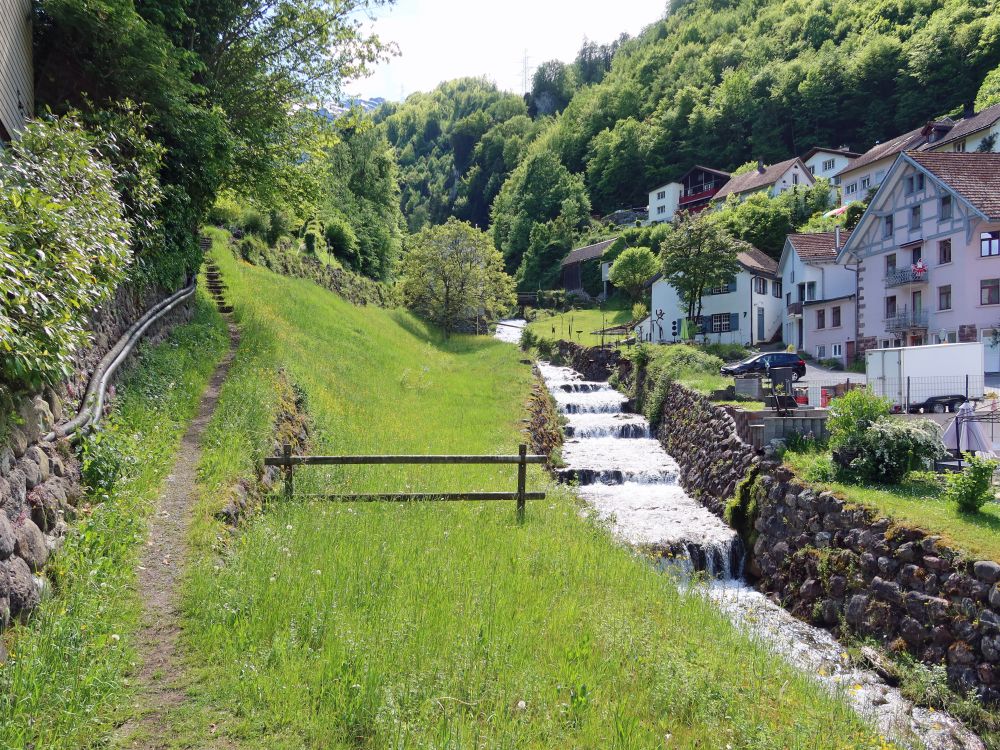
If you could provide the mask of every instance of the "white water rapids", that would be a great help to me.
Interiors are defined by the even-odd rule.
[[[565,467],[559,470],[561,480],[577,482],[577,492],[622,541],[634,547],[660,554],[661,566],[681,575],[681,585],[715,603],[737,627],[765,643],[771,650],[809,674],[828,689],[842,695],[863,716],[873,721],[883,734],[904,747],[925,747],[931,750],[984,750],[983,742],[949,714],[917,707],[873,672],[855,667],[843,647],[829,632],[798,620],[742,581],[743,550],[739,538],[731,528],[685,492],[680,485],[678,464],[665,452],[642,416],[623,412],[625,397],[606,383],[588,382],[573,370],[540,362],[538,368],[561,413],[567,418],[562,456]],[[497,328],[496,338],[517,344],[524,320],[511,320]],[[704,571],[706,580],[689,579],[690,571]]]

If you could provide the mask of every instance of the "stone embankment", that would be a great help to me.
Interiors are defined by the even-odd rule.
[[[743,536],[749,555],[746,570],[761,591],[803,620],[831,629],[841,637],[855,635],[875,639],[890,651],[906,652],[927,664],[945,666],[952,687],[974,693],[986,702],[1000,701],[1000,564],[991,560],[973,560],[926,531],[896,522],[870,509],[853,505],[829,492],[818,492],[777,462],[765,459],[739,438],[734,421],[725,409],[676,383],[668,386],[657,437],[680,466],[683,488],[718,516],[726,516]],[[631,390],[644,387],[643,372],[631,372],[631,363],[615,354],[562,342],[559,353],[564,362],[596,379],[617,373],[619,382]]]

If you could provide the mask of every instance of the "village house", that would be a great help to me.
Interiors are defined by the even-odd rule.
[[[845,364],[854,356],[856,275],[853,267],[837,264],[839,251],[851,234],[846,231],[794,234],[788,235],[778,266],[778,272],[785,295],[782,338],[784,342],[819,359],[836,359]]]
[[[683,192],[683,185],[678,182],[670,182],[653,189],[649,194],[649,201],[647,206],[648,220],[649,224],[668,222],[672,221],[678,208],[680,199]]]
[[[838,254],[840,263],[860,262],[857,305],[860,350],[931,343],[983,341],[986,348],[986,370],[1000,372],[1000,153],[981,153],[910,151],[899,154],[861,220]]]
[[[956,122],[946,135],[934,143],[926,145],[923,150],[963,152],[993,152],[1000,151],[1000,104],[996,104],[977,113],[970,113],[964,118]]]
[[[716,193],[715,199],[720,204],[731,194],[741,201],[753,193],[764,192],[773,197],[799,186],[807,187],[813,185],[815,180],[802,159],[796,157],[767,167],[759,161],[756,169],[734,176]]]
[[[568,292],[584,293],[583,274],[584,264],[590,262],[598,263],[603,253],[617,238],[617,237],[573,250],[560,263],[562,287]]]
[[[34,111],[32,53],[31,0],[10,0],[4,3],[6,7],[0,14],[0,82],[0,143],[9,142],[23,127]]]
[[[836,149],[814,147],[803,156],[802,160],[814,178],[826,178],[834,185],[839,185],[839,180],[836,175],[848,166],[851,161],[861,155],[842,146]]]
[[[777,275],[777,263],[761,251],[752,247],[738,254],[739,271],[729,283],[707,291],[702,299],[702,312],[700,326],[706,340],[719,343],[734,343],[756,345],[773,340],[781,328],[783,304],[781,282]],[[658,274],[651,281],[651,314],[636,326],[636,333],[639,340],[663,343],[678,340],[687,311],[674,288]]]

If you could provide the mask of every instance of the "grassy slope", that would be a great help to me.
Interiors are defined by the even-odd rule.
[[[895,518],[941,535],[947,542],[979,559],[1000,560],[1000,504],[990,503],[977,514],[962,514],[950,503],[943,499],[940,485],[911,477],[896,487],[869,487],[840,483],[815,483],[823,489],[830,489],[851,501],[874,508]],[[812,468],[822,456],[816,453],[789,453],[785,454],[784,461],[801,476],[808,476]]]
[[[186,585],[186,639],[199,703],[215,705],[211,718],[226,717],[219,731],[249,747],[578,747],[623,748],[670,747],[798,748],[879,746],[848,709],[740,635],[700,598],[680,595],[669,580],[613,543],[605,532],[583,519],[569,493],[557,489],[548,501],[530,504],[526,524],[517,526],[511,504],[438,504],[345,506],[279,501],[249,523],[218,561],[212,551],[211,522],[201,520],[202,557]],[[244,331],[244,343],[212,428],[267,430],[263,419],[235,420],[241,408],[264,416],[273,406],[262,388],[241,393],[241,384],[282,364],[305,391],[317,428],[317,452],[510,452],[521,439],[518,430],[531,374],[515,348],[486,339],[455,338],[444,344],[406,313],[352,307],[312,284],[241,264],[216,248]],[[511,468],[459,467],[426,470],[354,467],[336,471],[304,469],[298,490],[507,488],[513,484]],[[236,465],[254,461],[218,441],[204,456],[205,512],[219,504],[213,493],[233,478]],[[179,745],[204,743],[207,723],[193,718]],[[528,480],[537,488],[546,479],[537,471]]]
[[[595,309],[572,310],[568,312],[546,317],[541,317],[529,323],[529,329],[542,338],[557,340],[562,339],[571,340],[584,346],[595,346],[601,344],[601,336],[592,334],[602,328],[626,323],[631,320],[631,304],[623,298],[617,297],[608,303],[605,310]],[[610,343],[615,339],[605,336],[605,343]]]
[[[131,641],[139,611],[134,572],[138,547],[159,488],[170,467],[181,435],[196,411],[201,392],[227,341],[221,319],[208,302],[200,298],[195,322],[179,329],[162,346],[144,351],[138,363],[120,386],[106,439],[113,452],[128,459],[125,477],[107,498],[90,497],[83,500],[81,519],[72,524],[65,544],[49,566],[55,595],[47,598],[28,624],[4,633],[12,658],[0,668],[0,747],[79,748],[97,744],[127,712],[131,692],[127,678],[136,655]]]

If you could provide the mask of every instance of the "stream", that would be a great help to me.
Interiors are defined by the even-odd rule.
[[[736,532],[685,492],[679,482],[679,468],[652,433],[644,416],[624,412],[626,397],[604,382],[587,381],[572,369],[538,361],[538,369],[558,407],[567,420],[562,456],[564,467],[558,470],[560,481],[577,483],[577,493],[623,543],[657,555],[660,567],[676,575],[681,586],[713,603],[738,627],[848,701],[859,714],[872,721],[882,734],[905,747],[925,747],[931,750],[984,750],[983,742],[949,714],[916,706],[872,671],[855,667],[843,646],[829,632],[800,621],[742,581],[744,550]],[[496,338],[517,344],[524,320],[509,320],[497,328]]]

